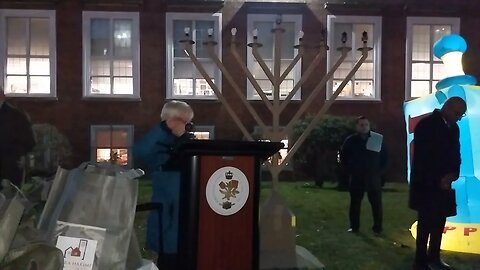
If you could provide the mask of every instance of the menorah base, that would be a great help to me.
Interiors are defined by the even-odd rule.
[[[273,192],[271,196],[260,209],[260,269],[297,269],[296,249],[295,238],[295,229],[292,223],[292,215],[284,200],[277,192]]]

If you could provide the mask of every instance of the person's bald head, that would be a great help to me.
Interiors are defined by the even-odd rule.
[[[455,123],[461,119],[464,115],[467,109],[467,107],[466,103],[462,98],[458,97],[451,97],[446,101],[441,110],[441,112],[445,119],[450,123]]]

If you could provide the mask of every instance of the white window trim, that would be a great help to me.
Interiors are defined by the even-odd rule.
[[[461,20],[457,17],[407,17],[406,46],[406,55],[405,94],[405,100],[414,99],[418,97],[411,97],[412,58],[412,44],[413,40],[412,31],[413,25],[451,25],[451,33],[460,33],[460,26]]]
[[[168,12],[166,15],[166,83],[166,98],[168,99],[211,100],[217,100],[217,96],[215,94],[211,96],[191,95],[173,95],[173,82],[174,74],[173,67],[174,65],[173,61],[174,57],[173,32],[173,20],[210,20],[213,18],[215,27],[213,36],[215,41],[219,43],[216,46],[216,52],[221,61],[222,59],[222,13],[188,13]],[[218,78],[215,78],[215,84],[221,91],[222,87],[222,74],[220,70],[218,70]]]
[[[272,28],[274,27],[273,25],[278,15],[276,14],[247,14],[247,44],[253,42],[253,22],[256,21],[266,20],[272,22]],[[304,16],[300,15],[286,14],[282,14],[282,22],[295,22],[295,38],[302,29],[303,17]],[[257,96],[257,92],[253,86],[247,78],[247,100],[261,100],[261,97]],[[302,59],[300,59],[295,66],[292,71],[294,76],[294,85],[300,81],[302,74]],[[255,59],[252,53],[252,48],[247,47],[247,66],[249,69],[253,66]],[[302,88],[299,88],[297,92],[293,97],[292,100],[301,100],[301,96]],[[298,51],[295,51],[294,57],[297,55]],[[262,42],[260,34],[259,42]],[[282,100],[286,99],[281,97],[280,99]]]
[[[194,127],[194,132],[209,132],[209,140],[213,140],[215,137],[215,126],[211,125],[199,125]]]
[[[133,166],[133,157],[132,148],[134,140],[134,126],[132,125],[91,125],[90,128],[90,143],[91,161],[95,163],[96,163],[96,151],[93,150],[97,148],[96,145],[96,132],[97,130],[106,129],[114,129],[112,128],[128,130],[127,131],[128,135],[128,143],[129,145],[127,146],[128,152],[128,163],[126,167],[128,168],[132,168]]]
[[[3,88],[6,83],[7,48],[6,47],[7,38],[6,34],[6,17],[10,16],[27,18],[36,17],[49,18],[49,49],[50,71],[50,94],[42,94],[34,93],[36,94],[10,93],[5,95],[12,97],[44,98],[56,98],[57,92],[56,68],[57,64],[56,57],[56,15],[55,10],[31,10],[9,9],[0,9],[0,60],[3,61],[0,67],[0,76],[2,76],[1,84]]]
[[[369,52],[369,54],[373,53],[374,74],[375,98],[359,97],[344,97],[338,96],[335,100],[358,101],[381,101],[381,64],[382,52],[381,48],[382,34],[382,16],[343,16],[327,15],[327,44],[330,49],[327,53],[327,67],[329,71],[333,65],[338,60],[331,57],[331,52],[335,51],[333,40],[334,38],[334,31],[333,27],[335,23],[374,24],[374,31],[373,35],[374,39],[373,46],[373,50]],[[327,84],[327,91],[326,98],[329,99],[333,93],[333,81],[330,79]],[[357,49],[359,48],[352,48],[352,52]],[[352,39],[351,34],[347,38]],[[369,38],[371,38],[370,34]]]
[[[123,99],[140,100],[140,39],[139,16],[139,12],[116,12],[84,11],[82,16],[83,32],[83,98],[88,99]],[[131,19],[133,23],[132,28],[132,35],[131,39],[132,43],[132,60],[133,90],[133,94],[90,94],[90,71],[91,65],[90,58],[90,21],[94,18],[117,19]]]

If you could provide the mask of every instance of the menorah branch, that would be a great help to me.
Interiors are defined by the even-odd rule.
[[[297,54],[287,67],[280,77],[280,82],[283,82],[290,72],[291,72],[298,62],[303,56],[304,55],[303,50],[299,50],[299,51]]]
[[[255,141],[251,135],[238,117],[235,112],[228,103],[223,95],[214,82],[213,82],[208,74],[193,52],[191,43],[184,42],[184,48],[187,54],[194,64],[200,73],[204,78],[212,89],[220,101],[244,135],[249,141]]]
[[[281,77],[281,66],[282,47],[281,36],[285,31],[280,25],[281,21],[277,22],[277,27],[272,30],[274,34],[274,57],[273,61],[274,81],[272,82],[273,86],[273,99],[272,132],[272,141],[281,141],[280,128],[280,87],[282,82]],[[278,164],[278,157],[274,156],[272,160],[274,164]]]
[[[259,95],[264,102],[264,103],[270,111],[274,110],[270,101],[250,71],[242,60],[236,49],[235,45],[233,44],[232,43],[231,50],[231,51],[235,59],[253,86],[258,95]]]
[[[267,77],[273,85],[275,82],[274,77],[269,68],[266,64],[262,57],[260,55],[258,51],[258,48],[254,46],[253,48],[252,46],[252,53],[256,61],[257,61]]]
[[[240,99],[250,113],[257,123],[262,129],[266,129],[266,125],[252,106],[248,101],[244,95],[244,94],[234,79],[215,53],[213,47],[214,46],[209,45],[208,50],[210,57],[221,71],[222,71],[222,73],[229,82]]]
[[[294,88],[290,92],[282,103],[279,111],[283,111],[301,87],[305,81],[309,78],[315,69],[319,64],[325,57],[325,55],[321,50],[316,56],[305,71],[299,81],[295,84]]]
[[[309,96],[300,107],[299,109],[292,118],[287,125],[285,129],[287,133],[293,128],[293,126],[303,114],[313,101],[318,94],[319,94],[321,90],[325,89],[327,81],[333,77],[333,75],[338,68],[344,61],[347,56],[349,51],[351,51],[351,48],[344,47],[341,51],[342,53],[341,57],[337,61],[328,72],[324,75],[322,79],[316,86]]]
[[[360,67],[366,59],[368,55],[369,48],[364,47],[362,50],[362,56],[357,62],[340,85],[332,95],[325,103],[320,110],[314,117],[307,127],[303,133],[298,139],[290,150],[285,158],[280,165],[281,168],[284,168],[291,158],[298,150],[303,143],[310,134],[313,129],[326,112],[331,106],[335,100],[342,91],[343,89]]]
[[[273,63],[274,79],[273,86],[274,94],[273,92],[274,101],[273,99],[274,107],[277,111],[278,110],[280,95],[280,86],[282,82],[281,77],[281,64],[282,48],[281,35],[285,30],[277,26],[277,28],[273,29],[275,46],[274,47],[274,59]]]

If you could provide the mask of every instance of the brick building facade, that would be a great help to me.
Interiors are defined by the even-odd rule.
[[[133,138],[128,138],[129,143],[143,134],[158,120],[161,108],[166,99],[176,98],[171,89],[167,89],[168,81],[167,49],[169,41],[166,21],[168,14],[187,13],[221,14],[222,52],[223,61],[242,89],[247,89],[247,80],[228,49],[231,36],[230,28],[237,27],[237,39],[240,43],[241,56],[247,61],[247,51],[245,47],[250,30],[248,21],[249,15],[300,15],[305,43],[318,44],[321,40],[321,29],[327,29],[328,15],[343,16],[355,16],[363,26],[362,16],[381,18],[381,30],[377,36],[382,51],[371,62],[380,61],[378,67],[379,77],[368,77],[364,82],[378,84],[378,90],[372,90],[373,98],[344,98],[335,102],[329,113],[337,115],[364,115],[372,119],[385,137],[391,153],[390,175],[392,179],[405,179],[405,127],[402,108],[403,102],[411,97],[406,89],[415,78],[427,85],[435,82],[435,75],[407,75],[407,65],[423,62],[408,58],[409,28],[413,25],[429,25],[436,29],[435,25],[446,25],[441,19],[450,22],[452,18],[458,20],[460,33],[464,36],[470,46],[464,58],[465,73],[479,77],[478,67],[480,38],[475,27],[480,24],[480,19],[476,11],[480,11],[480,5],[473,1],[412,1],[408,0],[370,1],[322,1],[318,0],[296,1],[242,1],[238,0],[210,1],[121,0],[0,0],[2,20],[0,24],[5,38],[8,27],[7,22],[13,10],[54,10],[54,43],[55,67],[55,93],[45,96],[18,94],[11,98],[13,102],[29,113],[34,123],[52,123],[69,138],[73,146],[76,161],[89,160],[96,148],[92,126],[133,126]],[[88,95],[85,91],[84,64],[85,58],[85,12],[134,12],[138,18],[138,48],[132,45],[133,55],[138,54],[138,72],[133,71],[133,84],[138,83],[137,96],[115,97]],[[196,114],[194,121],[196,125],[213,127],[216,139],[242,139],[241,134],[222,105],[215,99],[184,99],[192,105]],[[301,88],[301,100],[292,102],[283,113],[280,121],[284,125],[298,108],[302,100],[306,99],[318,80],[327,70],[326,62],[322,62],[315,74]],[[223,79],[222,92],[253,133],[255,123],[237,97],[227,80]],[[7,39],[4,39],[0,56],[5,66],[2,71],[7,86],[8,66]],[[270,115],[259,100],[252,100],[260,115]],[[308,52],[302,62],[303,70],[313,61],[314,53]],[[321,93],[313,103],[320,107],[327,97]],[[430,59],[431,74],[435,68],[435,60]],[[351,26],[357,24],[354,20],[344,25]],[[455,25],[451,25],[451,32],[455,32]],[[133,34],[129,41],[135,42]],[[121,77],[127,81],[131,79],[127,77]],[[272,120],[265,117],[267,123]],[[28,27],[33,29],[33,23]]]

